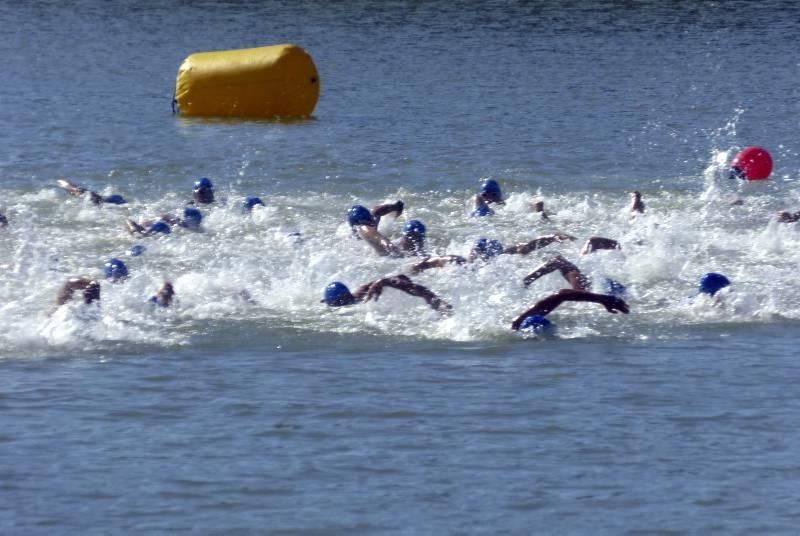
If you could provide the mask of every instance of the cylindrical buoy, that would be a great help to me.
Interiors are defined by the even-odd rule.
[[[747,180],[764,180],[768,178],[772,170],[773,163],[769,152],[761,147],[753,146],[747,147],[740,151],[734,159],[731,165],[733,174]]]
[[[300,47],[290,44],[254,48],[198,53],[189,55],[180,66],[176,81],[175,98],[180,115],[188,116],[259,118],[268,117],[307,117],[311,115],[319,97],[320,86],[318,73],[310,56]]]

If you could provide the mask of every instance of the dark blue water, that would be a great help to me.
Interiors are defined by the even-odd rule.
[[[798,210],[798,40],[800,8],[792,2],[618,3],[251,2],[113,5],[89,1],[1,3],[0,172],[5,190],[0,206],[11,222],[0,234],[0,531],[11,534],[197,531],[221,533],[795,533],[797,524],[796,385],[798,235],[795,226],[775,223],[776,210]],[[312,120],[287,122],[196,120],[172,116],[170,107],[178,65],[193,52],[286,43],[303,46],[316,62],[323,90]],[[356,285],[410,268],[410,262],[379,258],[351,236],[342,216],[352,203],[371,205],[403,198],[407,212],[380,228],[395,239],[408,218],[425,221],[431,251],[464,254],[479,236],[514,243],[552,232],[568,232],[578,239],[470,269],[449,268],[415,277],[454,305],[454,315],[442,319],[415,299],[390,290],[378,302],[333,312],[319,303],[323,287],[333,279]],[[553,340],[523,340],[508,330],[513,317],[564,284],[555,274],[525,289],[520,278],[558,252],[588,273],[625,282],[631,315],[608,315],[599,307],[565,306],[551,315],[561,334]],[[142,219],[181,208],[199,176],[212,177],[220,202],[204,212],[205,234],[180,233],[146,241],[146,255],[132,258],[124,218]],[[109,256],[124,258],[132,273],[125,285],[102,284],[102,307],[55,306],[56,289],[70,276],[98,277]],[[732,156],[749,144],[769,148],[776,166],[768,182],[743,184],[725,178]],[[485,177],[500,181],[509,203],[487,222],[468,218],[466,203]],[[122,193],[129,204],[98,209],[55,188],[62,176],[105,194]],[[734,282],[719,303],[691,298],[701,273],[720,270]],[[167,311],[153,311],[145,302],[165,278],[174,282],[179,303]],[[581,257],[577,249],[592,234],[619,239],[623,250]],[[630,190],[642,190],[648,212],[632,221],[625,208]],[[246,195],[259,195],[268,205],[245,217],[237,205]],[[528,206],[541,198],[553,216],[545,223]],[[237,298],[246,287],[253,303]]]

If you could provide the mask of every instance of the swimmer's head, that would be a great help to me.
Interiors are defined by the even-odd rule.
[[[348,224],[352,227],[362,225],[373,226],[377,225],[375,219],[369,210],[365,207],[361,205],[354,205],[347,211],[347,218]]]
[[[258,205],[265,206],[265,205],[261,199],[257,197],[247,197],[242,203],[242,212],[247,213],[251,212],[254,207]]]
[[[180,225],[187,228],[194,229],[200,227],[203,218],[201,213],[198,209],[191,207],[185,207],[183,217],[180,221]]]
[[[104,271],[105,277],[113,282],[125,279],[128,275],[128,270],[124,262],[116,258],[111,258],[104,264]]]
[[[606,278],[603,283],[603,289],[604,293],[611,295],[620,297],[626,295],[626,287],[620,283],[610,278]]]
[[[162,221],[158,221],[149,226],[146,232],[148,235],[152,235],[160,233],[166,234],[170,234],[171,230],[169,226],[166,222]]]
[[[730,282],[728,278],[720,273],[711,272],[703,275],[700,279],[698,285],[698,292],[714,296],[717,292],[723,288],[730,286]]]
[[[474,244],[472,250],[472,255],[483,260],[487,260],[500,254],[503,252],[503,244],[497,240],[489,240],[485,238],[480,238]]]
[[[207,177],[203,177],[196,181],[193,188],[193,197],[195,202],[203,204],[213,203],[214,199],[214,188],[212,182]]]
[[[340,282],[332,282],[325,288],[322,302],[334,307],[351,305],[356,301],[347,286]]]
[[[491,208],[486,205],[481,205],[471,212],[470,217],[480,217],[489,216],[494,214],[494,212]]]
[[[525,318],[521,324],[518,331],[530,333],[540,336],[553,336],[556,331],[556,326],[545,317],[538,315],[533,315]]]
[[[410,220],[404,225],[403,233],[407,238],[411,238],[415,237],[424,238],[426,231],[426,227],[421,221],[417,220]]]
[[[117,194],[113,194],[113,195],[106,196],[103,198],[103,202],[118,205],[125,204],[126,202],[122,196]]]
[[[480,189],[480,196],[488,202],[504,203],[501,189],[498,183],[492,179],[487,179],[482,185]]]

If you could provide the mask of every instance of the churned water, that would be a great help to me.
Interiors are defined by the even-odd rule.
[[[800,302],[796,294],[800,239],[796,225],[776,223],[777,210],[800,210],[798,140],[800,7],[791,2],[402,2],[70,3],[0,3],[3,82],[0,86],[0,210],[10,221],[0,232],[0,531],[10,534],[196,531],[218,533],[795,533],[800,517],[798,345]],[[288,43],[305,47],[318,66],[322,92],[312,120],[280,122],[185,119],[170,114],[177,66],[192,52]],[[396,239],[409,218],[425,222],[430,252],[465,255],[481,236],[512,244],[560,231],[576,238],[527,254],[429,271],[413,277],[454,305],[453,315],[442,318],[417,299],[388,289],[379,301],[336,311],[319,303],[324,285],[337,279],[353,287],[385,275],[409,272],[414,261],[380,258],[351,236],[343,215],[353,203],[372,204],[403,199],[405,214],[382,220],[381,231]],[[596,279],[610,277],[626,285],[630,315],[609,315],[599,305],[565,305],[549,316],[560,328],[556,339],[523,339],[508,329],[515,316],[564,284],[556,272],[524,288],[522,277],[559,253]],[[219,202],[203,211],[205,231],[134,240],[123,224],[181,210],[200,176],[213,179]],[[102,306],[55,305],[57,289],[71,276],[99,277],[110,256],[125,260],[131,276],[124,284],[102,283]],[[768,148],[776,164],[769,181],[743,183],[727,179],[728,165],[739,150],[752,144]],[[466,202],[486,177],[499,181],[509,201],[492,218],[470,219]],[[55,187],[62,177],[105,194],[120,193],[129,203],[98,208]],[[718,301],[695,296],[698,277],[709,270],[724,273],[733,282]],[[146,301],[166,279],[175,285],[177,305],[155,311]],[[580,256],[580,247],[590,235],[615,238],[623,249]],[[644,194],[646,213],[632,219],[625,207],[634,188]],[[240,201],[255,194],[267,205],[242,215]],[[534,200],[544,200],[549,221],[530,210]],[[147,248],[139,257],[127,253],[137,243]]]

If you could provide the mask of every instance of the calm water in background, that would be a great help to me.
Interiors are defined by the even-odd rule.
[[[0,528],[4,533],[205,530],[224,532],[615,533],[651,531],[794,534],[800,516],[796,354],[800,305],[795,293],[800,241],[796,229],[769,221],[775,211],[797,207],[800,8],[793,3],[369,3],[140,3],[125,7],[96,2],[1,4],[0,171],[5,191],[0,207],[12,222],[0,235]],[[318,302],[324,284],[337,278],[353,286],[409,265],[375,257],[350,237],[342,215],[351,204],[400,199],[408,214],[381,227],[395,238],[407,217],[425,221],[432,251],[464,254],[480,235],[512,242],[555,231],[620,238],[624,250],[579,259],[574,242],[469,270],[447,269],[418,278],[456,306],[453,318],[440,319],[411,298],[389,291],[379,302],[344,311],[326,311]],[[188,120],[170,115],[176,69],[190,52],[283,43],[296,42],[313,55],[323,88],[313,120],[286,123]],[[607,274],[627,284],[632,313],[624,318],[566,305],[551,316],[562,330],[559,340],[523,341],[507,331],[512,317],[561,284],[554,275],[522,289],[520,277],[557,252],[596,276]],[[121,221],[177,210],[202,174],[214,179],[221,202],[205,213],[206,234],[175,234],[149,242],[142,258],[124,256],[133,243]],[[57,287],[70,275],[97,275],[112,254],[125,259],[133,275],[124,286],[104,285],[102,310],[52,306]],[[765,184],[735,184],[722,177],[735,151],[753,143],[770,148],[776,164]],[[491,221],[471,221],[464,204],[485,176],[501,182],[509,201]],[[129,205],[96,209],[53,188],[58,176],[129,199]],[[720,306],[689,298],[700,273],[724,271],[735,283]],[[181,302],[172,311],[152,311],[143,303],[165,277],[174,281]],[[623,212],[630,189],[643,190],[649,213],[631,223]],[[269,206],[245,218],[235,206],[246,195],[260,195]],[[543,224],[526,207],[541,197],[555,216]],[[234,296],[247,287],[256,303],[244,304]]]

